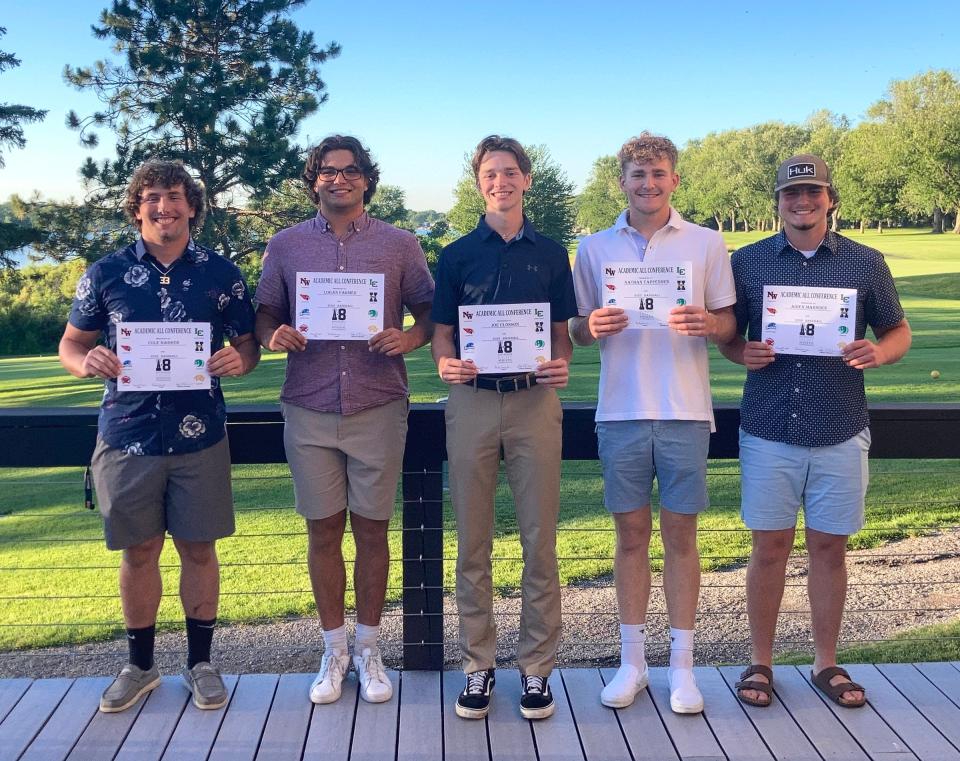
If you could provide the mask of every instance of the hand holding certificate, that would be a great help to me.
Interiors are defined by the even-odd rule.
[[[847,345],[855,340],[857,293],[856,289],[764,285],[762,341],[779,354],[788,354],[822,356],[842,356]]]
[[[460,356],[462,360],[473,362],[479,373],[519,373],[536,371],[537,367],[551,360],[550,303],[525,303],[521,304],[487,305],[463,305],[459,307]]]
[[[694,290],[692,262],[656,264],[638,264],[634,262],[611,262],[603,264],[602,302],[605,307],[621,307],[629,317],[626,329],[665,329],[669,327],[670,309],[690,304]]]
[[[359,340],[366,341],[383,330],[384,275],[374,273],[351,273],[297,272],[296,277],[296,329],[309,340]]]
[[[207,364],[210,354],[210,324],[205,322],[126,322],[117,323],[117,356],[123,369],[117,380],[117,391],[168,391],[209,389],[211,385]]]

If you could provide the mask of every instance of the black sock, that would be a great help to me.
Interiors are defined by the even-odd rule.
[[[155,624],[147,627],[126,629],[129,653],[129,662],[144,671],[148,670],[153,666],[154,658]]]
[[[211,646],[216,619],[202,620],[186,617],[186,624],[188,651],[187,668],[192,669],[197,663],[210,661]]]

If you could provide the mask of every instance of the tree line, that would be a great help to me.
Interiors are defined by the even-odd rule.
[[[846,117],[821,110],[799,125],[773,121],[746,128],[713,132],[682,147],[677,167],[682,181],[672,201],[688,219],[723,230],[774,230],[778,225],[772,199],[773,180],[779,163],[794,154],[808,152],[821,156],[831,168],[840,203],[832,221],[834,227],[876,225],[880,230],[887,223],[929,224],[935,234],[949,228],[960,234],[960,81],[949,71],[930,71],[910,79],[893,82],[885,96],[870,107],[865,119],[853,127]],[[577,225],[587,232],[609,226],[624,205],[618,183],[619,167],[613,155],[597,159],[577,205]]]
[[[213,4],[190,0],[113,0],[92,29],[115,53],[113,58],[63,69],[69,86],[96,94],[102,107],[88,115],[68,114],[66,121],[85,148],[97,147],[100,132],[112,132],[117,144],[112,158],[82,160],[83,200],[64,202],[14,196],[0,211],[0,320],[30,320],[24,310],[57,315],[58,330],[69,304],[69,289],[60,275],[33,266],[16,273],[11,253],[25,247],[56,262],[89,262],[127,242],[133,232],[121,212],[124,187],[134,168],[148,157],[180,159],[204,182],[211,209],[197,238],[239,264],[253,284],[258,279],[260,255],[271,234],[316,212],[297,180],[307,147],[295,142],[299,126],[328,98],[320,66],[340,53],[339,43],[317,44],[313,33],[300,30],[290,16],[307,0],[226,0]],[[800,125],[774,122],[709,134],[682,146],[678,168],[682,180],[673,202],[688,219],[723,230],[777,229],[770,190],[778,163],[802,150],[820,154],[832,168],[841,199],[833,226],[929,223],[936,233],[948,226],[960,234],[960,82],[951,71],[931,71],[894,83],[858,125],[841,115],[821,111]],[[573,184],[544,144],[526,145],[533,161],[534,183],[524,202],[528,216],[543,233],[570,247],[578,234],[610,226],[624,206],[615,156],[598,157],[583,191],[575,196]],[[402,188],[383,184],[371,203],[370,214],[407,228],[429,227],[420,240],[432,265],[444,244],[473,228],[483,206],[466,161],[448,215],[408,211]],[[0,103],[0,171],[4,151],[24,147],[23,125],[44,118],[46,112],[21,104]],[[20,346],[21,353],[50,349],[46,333],[37,329],[37,347]],[[21,63],[14,54],[0,51],[0,73]]]

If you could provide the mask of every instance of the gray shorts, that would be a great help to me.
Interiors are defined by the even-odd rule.
[[[851,535],[863,528],[865,515],[865,497],[869,481],[868,455],[871,439],[869,427],[840,444],[815,447],[799,446],[768,440],[750,434],[740,428],[740,456],[742,491],[741,515],[747,527],[753,530],[783,530],[794,527],[802,504],[806,527],[823,533],[835,535]]]
[[[706,421],[672,420],[628,420],[597,422],[599,456],[603,470],[605,507],[612,513],[625,513],[650,505],[654,477],[658,483],[661,508],[680,514],[698,514],[709,506],[706,484],[706,470],[710,436],[710,423]]]
[[[231,484],[230,455],[228,441],[226,435],[220,442],[198,452],[176,455],[145,456],[129,454],[111,447],[99,438],[92,458],[91,467],[99,508],[104,520],[106,544],[110,550],[119,550],[135,546],[167,532],[174,538],[198,542],[208,542],[231,535],[235,529]]]
[[[281,404],[285,422],[284,444],[293,479],[297,512],[307,519],[318,520],[333,516],[349,507],[350,511],[370,520],[389,520],[393,515],[406,438],[409,401],[405,398],[349,415],[314,411],[291,404]]]

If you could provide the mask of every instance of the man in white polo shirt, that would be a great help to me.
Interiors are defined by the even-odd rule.
[[[646,132],[624,144],[618,155],[621,167],[620,185],[629,205],[612,227],[582,240],[573,269],[579,315],[571,320],[571,336],[579,346],[600,341],[601,369],[596,421],[607,509],[613,514],[617,538],[614,568],[621,627],[621,667],[600,695],[604,706],[627,707],[648,681],[644,651],[646,615],[650,588],[649,542],[652,528],[650,498],[654,477],[658,481],[660,496],[660,526],[664,549],[664,587],[671,629],[670,671],[671,709],[679,713],[698,713],[704,704],[693,675],[693,639],[701,570],[696,541],[697,515],[707,508],[706,465],[710,434],[714,427],[708,368],[707,341],[726,342],[735,334],[735,288],[725,244],[718,233],[684,221],[669,202],[679,183],[676,147],[669,139]]]

